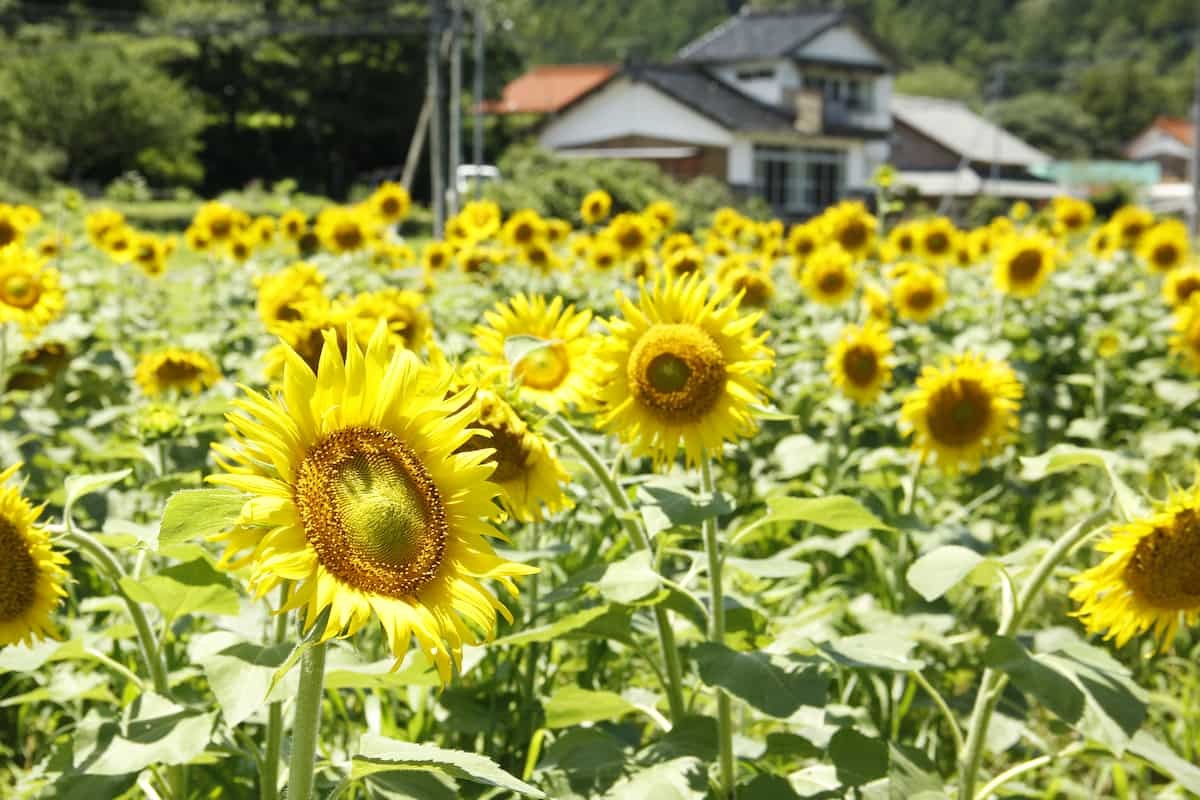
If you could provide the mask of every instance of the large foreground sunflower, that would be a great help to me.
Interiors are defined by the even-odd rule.
[[[221,372],[213,360],[203,353],[177,348],[169,348],[148,353],[141,358],[135,370],[134,380],[149,397],[158,396],[172,391],[182,393],[198,393],[213,385],[221,379]]]
[[[332,331],[328,331],[316,375],[295,352],[287,355],[281,398],[249,394],[234,403],[239,412],[228,417],[237,445],[217,448],[225,472],[209,480],[250,494],[237,525],[216,537],[227,545],[222,565],[251,565],[251,586],[259,596],[286,580],[288,598],[282,610],[305,608],[305,629],[311,628],[326,608],[330,614],[321,639],[353,635],[377,614],[397,662],[405,655],[412,639],[433,660],[444,682],[461,662],[462,644],[477,644],[494,636],[497,612],[511,620],[508,610],[482,583],[494,578],[515,596],[514,578],[537,570],[496,556],[488,540],[500,535],[487,520],[498,514],[487,451],[464,449],[475,434],[467,392],[449,394],[450,370],[427,368],[410,351],[389,345],[386,329],[380,325],[363,352],[349,335],[344,360]]]
[[[1104,639],[1115,639],[1119,648],[1132,637],[1152,629],[1161,652],[1169,650],[1181,620],[1191,626],[1200,621],[1200,482],[1191,488],[1175,492],[1151,517],[1115,526],[1110,537],[1095,548],[1108,555],[1101,563],[1074,577],[1075,585],[1069,596],[1081,605],[1072,615],[1081,618],[1089,633],[1106,632]]]
[[[604,409],[599,419],[600,426],[630,444],[636,455],[651,455],[659,465],[672,461],[682,447],[688,465],[697,463],[706,453],[720,456],[723,443],[751,434],[757,427],[752,406],[762,402],[766,393],[760,379],[774,367],[774,354],[764,345],[766,334],[755,334],[754,327],[762,312],[741,315],[727,288],[714,288],[710,281],[695,275],[676,280],[670,276],[648,288],[643,281],[636,304],[618,291],[617,300],[622,316],[606,322],[610,333],[602,350],[603,385],[600,395]]]
[[[500,302],[484,314],[486,325],[475,326],[474,341],[493,366],[503,366],[520,385],[519,393],[523,400],[551,412],[557,412],[568,406],[591,407],[595,396],[594,356],[598,339],[586,331],[591,321],[591,311],[576,311],[573,305],[566,305],[560,296],[548,302],[544,296],[519,294],[507,302]],[[506,352],[506,341],[511,337],[533,337],[544,340],[544,345],[524,352],[511,364],[508,359],[512,352]]]
[[[951,474],[963,469],[976,470],[981,461],[998,453],[1007,443],[1018,426],[1017,410],[1024,390],[1011,368],[1005,363],[985,359],[972,352],[944,360],[939,367],[926,366],[918,379],[916,387],[904,401],[901,413],[901,428],[913,436],[913,447],[921,452],[923,458],[933,456],[938,466]]]
[[[0,486],[0,568],[0,646],[16,643],[32,644],[37,638],[55,635],[50,616],[66,593],[63,587],[68,576],[64,567],[68,562],[67,557],[51,548],[49,533],[35,522],[43,508],[35,508],[15,487]],[[0,484],[6,483],[21,466],[17,463],[0,473]]]
[[[853,325],[846,327],[832,349],[826,362],[826,367],[835,386],[857,403],[868,404],[874,401],[892,378],[891,357],[893,343],[882,325],[869,323],[861,327]]]

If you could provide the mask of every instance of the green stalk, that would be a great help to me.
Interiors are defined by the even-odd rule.
[[[717,534],[716,518],[708,517],[702,523],[703,538],[708,558],[710,597],[710,641],[723,646],[725,642],[725,615],[723,594],[722,563]],[[732,741],[733,730],[730,697],[722,688],[716,688],[718,719],[718,733],[720,780],[717,796],[731,799],[736,797],[736,775]],[[711,497],[715,491],[710,458],[706,452],[701,459],[702,489]]]
[[[282,749],[283,727],[282,701],[276,701],[269,704],[266,749],[260,777],[260,800],[276,800],[278,793],[279,763]],[[271,640],[274,645],[285,641],[287,637],[289,614],[279,611],[275,617]],[[287,584],[283,583],[279,590],[279,603],[281,610],[287,600]]]
[[[582,459],[607,493],[617,509],[621,524],[632,542],[640,549],[651,550],[650,539],[636,517],[631,503],[614,478],[605,468],[599,456],[567,421],[559,416],[551,419],[558,431]],[[660,604],[653,608],[667,676],[666,689],[672,723],[678,723],[686,713],[682,687],[682,672],[677,645],[667,612]]]
[[[302,656],[292,735],[292,746],[286,800],[313,800],[314,772],[323,688],[327,643],[320,643],[309,647]]]
[[[989,668],[984,671],[968,727],[965,751],[961,763],[961,776],[958,795],[960,800],[975,800],[975,785],[983,754],[983,746],[991,716],[1007,682],[1007,675]],[[1009,637],[1018,633],[1025,615],[1053,571],[1071,552],[1078,544],[1092,534],[1093,525],[1108,514],[1107,509],[1092,514],[1060,537],[1041,559],[1016,599],[1012,612],[1002,623],[997,631],[997,637]]]

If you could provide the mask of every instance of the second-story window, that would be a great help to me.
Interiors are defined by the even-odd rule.
[[[873,110],[873,86],[870,80],[861,78],[821,74],[804,76],[804,86],[820,91],[825,99],[841,105],[850,111],[868,112]]]
[[[745,68],[737,70],[736,76],[739,81],[748,81],[773,80],[775,76],[774,68],[770,67],[755,67],[751,68]]]

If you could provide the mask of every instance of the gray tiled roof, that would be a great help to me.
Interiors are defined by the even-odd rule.
[[[757,11],[738,14],[684,47],[678,53],[678,60],[690,62],[718,62],[775,58],[785,55],[843,19],[840,12],[794,11]]]
[[[890,108],[895,119],[970,161],[1007,165],[1024,166],[1050,161],[1051,157],[977,114],[960,102],[927,97],[892,94]]]
[[[697,111],[713,119],[726,128],[732,130],[761,131],[792,130],[793,118],[784,111],[760,102],[732,88],[698,68],[687,66],[650,66],[629,67],[628,74],[635,80],[642,80]]]

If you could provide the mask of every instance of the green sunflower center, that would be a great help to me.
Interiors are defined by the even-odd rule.
[[[0,518],[0,553],[5,554],[0,560],[0,623],[16,619],[26,612],[33,604],[38,574],[37,564],[29,550],[26,540],[9,520]]]
[[[639,402],[666,422],[694,422],[700,419],[716,405],[725,389],[727,374],[727,364],[724,354],[709,334],[697,326],[688,324],[656,324],[642,335],[631,351],[627,373],[631,391]]]
[[[927,417],[930,434],[936,441],[944,445],[958,447],[970,445],[982,439],[987,431],[992,416],[991,397],[985,388],[973,379],[957,379],[938,389],[930,398]]]
[[[35,305],[40,297],[40,286],[32,274],[22,271],[17,271],[5,276],[0,283],[0,301],[7,305],[18,308],[27,309]]]
[[[1139,600],[1155,608],[1167,610],[1192,610],[1200,608],[1200,511],[1187,508],[1176,513],[1169,527],[1157,527],[1150,533],[1139,540],[1122,576]]]
[[[524,355],[515,366],[515,375],[523,385],[540,390],[551,390],[559,386],[567,376],[570,370],[570,363],[566,348],[562,343],[556,343],[535,349]]]
[[[343,583],[364,592],[399,598],[413,595],[434,578],[444,556],[448,532],[445,508],[431,476],[417,455],[392,432],[367,427],[352,427],[333,432],[311,448],[299,467],[295,490],[295,500],[308,542],[312,545],[322,566]]]

